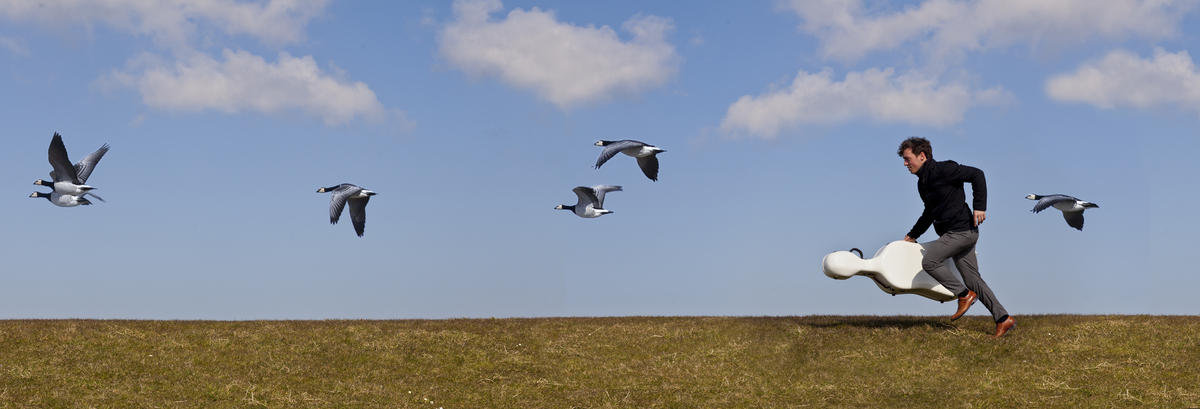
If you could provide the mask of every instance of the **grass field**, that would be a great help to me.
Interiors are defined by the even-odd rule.
[[[944,317],[809,316],[805,317],[654,317],[342,321],[180,321],[0,320],[0,407],[389,407],[414,408],[617,408],[954,407],[1200,407],[1200,316],[1017,316],[1020,325],[1001,340],[988,338],[995,326],[987,317],[971,316],[952,324]]]

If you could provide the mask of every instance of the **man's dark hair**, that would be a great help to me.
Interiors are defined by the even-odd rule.
[[[913,155],[917,155],[921,153],[925,153],[926,159],[929,160],[933,160],[931,143],[926,139],[921,137],[917,137],[910,137],[902,142],[897,153],[899,156],[903,156],[903,152],[907,149],[912,150]]]

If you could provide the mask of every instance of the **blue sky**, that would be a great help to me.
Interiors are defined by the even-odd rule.
[[[951,1],[605,2],[516,1],[390,2],[177,0],[161,2],[16,0],[0,4],[0,120],[5,147],[0,152],[1,251],[0,318],[281,319],[656,315],[951,314],[954,307],[912,295],[889,297],[866,278],[832,281],[819,270],[824,254],[855,247],[873,251],[904,236],[922,211],[914,182],[894,152],[902,139],[917,134],[933,141],[934,156],[982,168],[988,177],[989,206],[978,249],[982,275],[1011,314],[1198,314],[1200,306],[1175,290],[1200,285],[1191,257],[1200,220],[1187,210],[1198,198],[1200,75],[1195,63],[1200,7],[1186,0]],[[68,209],[26,197],[51,170],[45,155],[52,133],[60,132],[74,160],[109,142],[113,147],[88,180],[108,202]],[[329,197],[314,190],[346,181],[373,190],[364,238],[356,237],[348,221],[332,227],[326,220]],[[618,156],[597,171],[598,139],[637,139],[664,149],[658,183],[645,179],[630,157]],[[1084,231],[1071,230],[1056,212],[1030,213],[1029,193],[1073,195],[1101,206],[1087,212]],[[611,215],[583,220],[553,206],[574,203],[573,187],[598,183],[625,186],[605,199]]]

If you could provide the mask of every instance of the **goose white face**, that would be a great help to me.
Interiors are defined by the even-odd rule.
[[[1031,194],[1025,197],[1028,199],[1033,200],[1037,200],[1037,198],[1035,194]]]

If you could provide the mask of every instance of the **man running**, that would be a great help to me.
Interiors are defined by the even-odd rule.
[[[986,184],[983,170],[949,161],[934,161],[930,142],[924,138],[911,137],[902,142],[897,153],[903,158],[905,167],[918,178],[917,188],[924,205],[924,211],[904,240],[913,242],[932,225],[939,237],[925,252],[922,262],[922,269],[958,297],[958,310],[950,319],[957,320],[978,299],[988,308],[997,324],[995,338],[1003,336],[1016,325],[1016,320],[1009,316],[980,275],[975,250],[979,235],[978,227],[986,218]],[[965,202],[964,182],[972,184],[974,212]],[[962,277],[961,283],[943,263],[948,258],[952,258]]]

